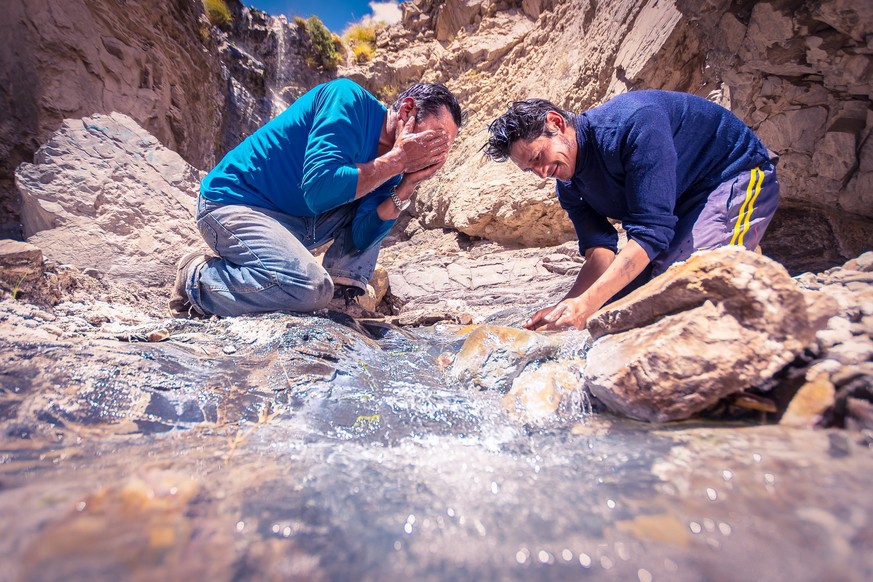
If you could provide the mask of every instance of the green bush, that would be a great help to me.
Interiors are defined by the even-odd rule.
[[[232,15],[227,5],[224,0],[202,0],[204,8],[207,18],[211,25],[220,28],[224,28],[230,25],[232,21]]]
[[[337,49],[336,37],[329,31],[318,17],[313,15],[306,20],[306,29],[312,43],[313,57],[314,64],[328,70],[335,69],[342,59],[340,53]]]

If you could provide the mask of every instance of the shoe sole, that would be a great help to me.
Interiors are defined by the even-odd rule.
[[[171,314],[175,318],[189,318],[203,315],[191,303],[184,291],[185,278],[192,265],[196,268],[199,264],[208,262],[208,257],[202,253],[194,252],[190,252],[179,259],[170,298],[168,302],[168,308]]]

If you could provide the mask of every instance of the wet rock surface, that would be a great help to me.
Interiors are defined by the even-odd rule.
[[[0,554],[16,579],[109,578],[166,575],[378,580],[403,574],[436,581],[462,573],[478,578],[531,579],[647,577],[695,581],[727,568],[739,576],[768,575],[815,581],[828,574],[851,580],[871,567],[866,539],[872,515],[865,476],[873,469],[870,434],[857,420],[865,408],[864,375],[842,375],[849,366],[819,363],[836,394],[845,388],[843,429],[808,430],[738,421],[655,425],[630,421],[592,410],[580,389],[587,333],[573,332],[540,336],[543,350],[512,351],[539,335],[512,327],[447,325],[401,330],[386,324],[356,323],[340,314],[259,316],[195,321],[166,319],[160,291],[48,267],[44,276],[53,286],[64,280],[63,297],[36,294],[0,300],[0,483],[0,513],[15,533],[0,540]],[[853,286],[862,271],[847,272],[868,259],[864,255],[851,266],[806,278],[810,293],[828,292],[841,307],[825,329],[840,328],[837,318],[850,321],[853,341],[864,341],[850,317],[862,322],[869,286]],[[493,313],[494,321],[510,324],[529,308],[521,303]],[[850,338],[829,338],[826,349],[813,334],[813,350],[820,361]],[[466,360],[478,383],[455,373]],[[481,363],[496,352],[505,359],[499,366]],[[494,390],[480,390],[490,369]],[[815,413],[825,419],[833,407],[826,404]]]

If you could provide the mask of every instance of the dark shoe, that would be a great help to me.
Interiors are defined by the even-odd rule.
[[[360,319],[383,318],[381,314],[363,308],[358,302],[357,298],[365,293],[362,289],[353,286],[339,285],[335,285],[334,298],[328,303],[326,310],[342,313],[356,319]]]
[[[190,318],[203,317],[206,315],[191,303],[186,292],[186,283],[188,275],[191,269],[195,269],[208,260],[208,256],[197,252],[193,252],[185,255],[177,262],[177,270],[168,305],[170,313],[175,318]]]

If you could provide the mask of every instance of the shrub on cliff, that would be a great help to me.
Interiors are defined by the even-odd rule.
[[[232,16],[225,0],[203,0],[203,4],[206,15],[211,25],[221,29],[228,27],[232,21]]]
[[[379,25],[378,23],[362,24],[353,25],[347,29],[344,35],[345,40],[350,46],[354,55],[356,62],[363,63],[372,60],[375,54],[376,46],[376,31]]]
[[[311,60],[310,64],[317,66],[327,70],[335,69],[341,60],[342,41],[336,35],[331,33],[317,16],[313,15],[305,21],[305,27],[311,41],[312,49]]]

